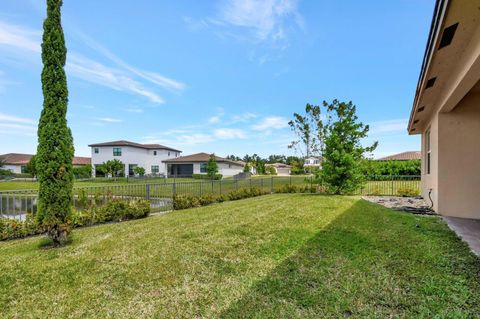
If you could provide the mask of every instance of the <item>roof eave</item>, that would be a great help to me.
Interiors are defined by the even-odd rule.
[[[430,63],[434,54],[434,49],[440,34],[440,27],[442,24],[448,6],[449,0],[436,0],[434,11],[434,15],[433,15],[428,39],[427,43],[420,73],[417,85],[416,90],[415,96],[410,115],[407,130],[408,134],[417,134],[420,132],[413,132],[413,123],[416,112],[418,106],[418,102],[423,91],[423,84],[425,80],[425,76],[430,65]]]

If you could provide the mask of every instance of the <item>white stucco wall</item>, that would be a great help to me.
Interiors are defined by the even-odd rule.
[[[219,172],[218,173],[223,175],[223,177],[228,177],[233,176],[239,173],[243,172],[243,167],[241,166],[231,164],[223,163],[217,163]],[[200,171],[200,164],[202,163],[193,163],[193,173],[196,174],[202,174]]]
[[[109,146],[107,147],[92,147],[91,150],[92,166],[98,165],[110,160],[117,159],[125,164],[125,175],[128,175],[128,168],[130,164],[135,164],[141,167],[145,168],[146,174],[152,174],[151,168],[154,164],[159,166],[159,174],[166,174],[166,164],[161,161],[175,158],[180,156],[180,152],[171,151],[163,149],[146,149],[127,146],[119,146],[122,151],[122,156],[113,156],[113,146]],[[98,148],[99,152],[97,155],[94,148]],[[154,155],[154,151],[157,151],[157,155]]]
[[[21,166],[23,165],[15,165],[7,164],[3,166],[2,169],[9,170],[13,172],[14,173],[21,173]]]

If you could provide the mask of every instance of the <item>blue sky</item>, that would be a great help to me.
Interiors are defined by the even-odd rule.
[[[272,154],[294,154],[286,147],[293,138],[287,123],[293,112],[302,112],[306,103],[319,104],[324,100],[338,99],[355,102],[361,120],[372,126],[368,142],[379,140],[376,157],[420,148],[419,136],[407,136],[406,129],[434,6],[434,0],[359,1],[269,0],[168,1],[66,0],[63,6],[63,23],[68,53],[66,66],[69,91],[68,119],[73,135],[77,155],[90,155],[88,144],[121,139],[147,143],[160,143],[183,150],[185,154],[203,151],[221,155],[255,153],[265,156]],[[36,148],[36,126],[42,106],[40,45],[45,8],[42,0],[7,0],[0,3],[0,153],[19,152],[34,153]]]

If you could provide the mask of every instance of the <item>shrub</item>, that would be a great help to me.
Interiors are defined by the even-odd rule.
[[[222,174],[215,174],[214,176],[210,176],[205,174],[194,174],[193,173],[192,178],[197,179],[214,180],[221,180],[223,176]]]
[[[148,216],[151,210],[149,201],[145,200],[134,200],[130,201],[122,200],[112,200],[102,207],[98,207],[94,205],[82,210],[73,209],[69,225],[76,227],[87,226],[100,223],[115,221],[120,221],[143,218]],[[28,214],[25,220],[17,220],[4,218],[0,218],[0,240],[20,238],[28,236],[43,233],[36,220],[31,214]]]
[[[275,192],[278,193],[295,193],[300,190],[298,188],[296,185],[285,184],[275,189]]]
[[[217,202],[217,199],[215,195],[211,194],[209,194],[199,197],[199,202],[201,206],[204,206],[212,204]]]
[[[231,191],[226,195],[219,195],[209,194],[202,196],[179,195],[175,195],[173,199],[173,206],[174,210],[178,210],[197,207],[204,206],[212,204],[216,202],[220,203],[229,200],[236,200],[268,194],[267,192],[257,187],[250,188],[243,188],[236,190]]]
[[[19,220],[4,218],[0,218],[0,240],[12,239],[25,237],[31,235],[39,234],[41,232],[37,222],[35,218],[30,214],[28,214],[25,220]]]
[[[146,217],[150,214],[150,203],[145,200],[135,200],[131,201],[119,200],[112,200],[105,205],[94,211],[96,214],[96,220],[99,222],[120,221],[132,219],[136,219]]]
[[[187,195],[175,195],[173,199],[173,206],[174,210],[178,210],[190,208],[197,207],[201,206],[201,201],[200,203],[199,197],[195,196]]]
[[[77,178],[90,178],[92,174],[92,166],[90,165],[82,165],[84,166],[73,167],[73,173],[76,179]]]
[[[408,197],[412,197],[419,196],[419,191],[417,188],[407,187],[402,187],[397,190],[397,192],[399,196]]]

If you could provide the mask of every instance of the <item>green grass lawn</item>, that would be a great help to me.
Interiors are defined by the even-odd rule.
[[[111,318],[337,318],[346,316],[376,318],[474,318],[480,314],[480,262],[439,218],[414,215],[392,211],[354,197],[293,194],[278,194],[180,211],[136,221],[104,225],[74,230],[73,243],[63,248],[55,249],[38,248],[46,241],[39,237],[0,243],[0,316],[6,318],[86,317]]]
[[[74,185],[75,187],[90,186],[101,186],[120,185],[124,185],[154,183],[171,183],[175,180],[172,178],[165,179],[163,178],[153,178],[147,179],[130,180],[127,184],[126,180],[108,181],[94,181],[90,180],[84,181],[75,181]],[[0,181],[0,191],[11,190],[34,189],[38,189],[38,182],[34,181]],[[182,178],[180,179],[176,179],[176,182],[186,182],[199,181],[192,178]]]

